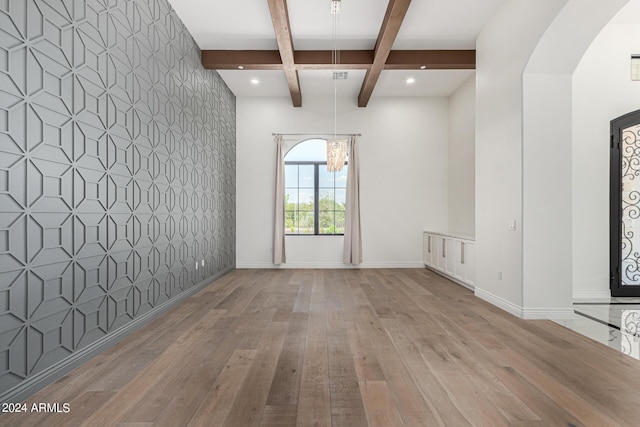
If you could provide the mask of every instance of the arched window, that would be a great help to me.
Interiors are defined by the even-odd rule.
[[[289,150],[285,157],[285,233],[289,235],[343,235],[345,228],[345,215],[347,172],[347,163],[340,172],[327,172],[326,139],[309,139],[299,143]]]

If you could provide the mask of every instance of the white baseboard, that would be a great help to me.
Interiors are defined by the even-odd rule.
[[[474,291],[475,295],[479,298],[490,303],[515,316],[522,318],[522,307],[512,303],[504,299],[482,289],[476,287]]]
[[[532,307],[523,307],[506,300],[491,293],[476,287],[475,292],[476,296],[519,318],[532,320],[535,319],[567,319],[572,317],[574,312],[572,307],[562,308],[548,308],[544,307],[540,308]]]
[[[587,290],[573,289],[573,299],[607,299],[611,298],[611,294],[609,289],[603,290]]]
[[[574,316],[574,311],[572,307],[568,308],[522,308],[522,318],[531,320],[538,319],[558,320],[565,319],[570,319]]]
[[[236,269],[360,269],[369,268],[373,269],[384,268],[424,268],[424,263],[419,262],[365,262],[360,264],[354,265],[337,262],[291,262],[279,265],[268,262],[237,262]]]

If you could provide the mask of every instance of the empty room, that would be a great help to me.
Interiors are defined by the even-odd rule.
[[[640,173],[640,0],[183,0],[0,0],[0,426],[636,426],[640,412],[640,239],[640,189],[634,188]]]

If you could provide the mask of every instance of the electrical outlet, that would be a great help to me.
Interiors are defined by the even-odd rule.
[[[507,229],[512,231],[516,230],[516,220],[509,220],[507,224]]]

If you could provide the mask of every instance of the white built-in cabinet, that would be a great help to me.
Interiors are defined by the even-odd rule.
[[[424,254],[424,264],[429,268],[437,272],[470,289],[474,289],[475,283],[475,242],[473,238],[469,236],[431,232],[425,231],[424,234],[423,250]]]

